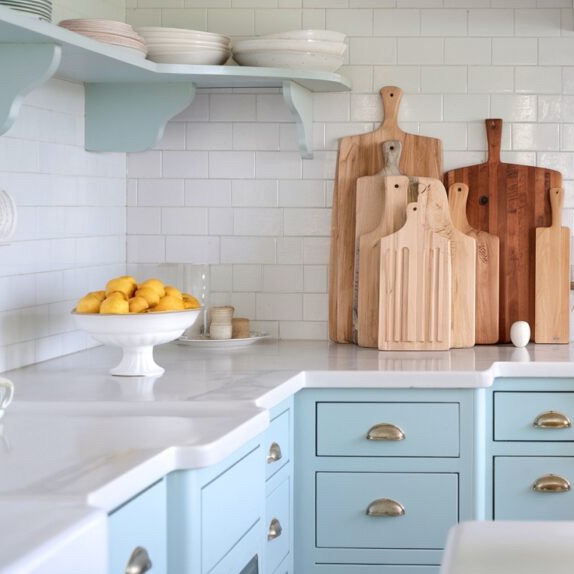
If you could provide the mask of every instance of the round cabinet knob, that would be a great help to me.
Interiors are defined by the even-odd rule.
[[[282,457],[282,452],[280,447],[278,443],[274,442],[270,445],[270,446],[267,457],[267,463],[273,463],[281,459]]]
[[[125,574],[142,574],[146,572],[152,568],[152,563],[147,551],[144,547],[137,546],[133,551],[131,555],[125,570]]]
[[[282,526],[277,518],[273,518],[270,523],[268,528],[267,539],[270,541],[275,539],[279,537],[282,533]]]

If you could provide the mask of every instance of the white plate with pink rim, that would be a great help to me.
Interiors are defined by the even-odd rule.
[[[190,337],[183,335],[176,340],[180,344],[205,349],[227,349],[247,346],[268,337],[268,333],[251,331],[250,336],[245,338],[223,339],[212,339],[208,336]]]

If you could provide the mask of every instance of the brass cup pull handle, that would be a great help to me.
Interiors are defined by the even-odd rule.
[[[152,568],[152,563],[150,558],[146,549],[138,546],[133,551],[130,557],[127,565],[125,570],[125,574],[143,574]]]
[[[366,509],[366,513],[368,516],[379,517],[397,517],[405,514],[405,509],[401,503],[392,499],[384,498],[373,500]]]
[[[538,415],[533,422],[533,427],[541,429],[561,429],[570,428],[572,424],[568,416],[556,411],[548,411]]]
[[[380,423],[370,428],[366,436],[367,440],[380,441],[399,441],[405,439],[405,432],[399,427],[391,423]]]
[[[270,446],[267,457],[267,463],[270,464],[276,462],[282,458],[282,452],[280,447],[278,443],[273,442]]]
[[[273,540],[281,536],[282,532],[282,526],[277,518],[273,518],[270,523],[268,529],[267,537],[268,541]]]
[[[534,491],[544,493],[559,493],[568,492],[571,488],[570,482],[565,478],[558,475],[548,474],[540,477],[534,481],[532,488]]]

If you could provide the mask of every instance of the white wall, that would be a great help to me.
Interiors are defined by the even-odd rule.
[[[211,264],[216,301],[235,304],[238,314],[255,319],[257,325],[282,338],[327,338],[327,267],[329,254],[330,214],[338,137],[372,130],[383,119],[378,90],[385,85],[397,85],[405,91],[400,111],[401,128],[443,139],[445,169],[484,162],[486,145],[484,118],[501,117],[505,121],[502,161],[550,167],[562,171],[567,195],[563,223],[572,227],[574,210],[574,27],[570,0],[188,0],[127,0],[127,19],[133,24],[189,27],[228,34],[237,38],[297,28],[327,28],[348,34],[348,64],[339,71],[353,80],[352,93],[314,95],[314,159],[302,160],[297,152],[294,125],[279,93],[243,90],[201,93],[187,111],[170,123],[165,138],[155,150],[128,156],[128,261],[135,263],[167,261]]]

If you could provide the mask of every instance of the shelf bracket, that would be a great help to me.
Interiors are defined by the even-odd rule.
[[[295,116],[295,120],[297,132],[299,149],[303,158],[310,159],[313,157],[312,143],[312,94],[310,91],[294,81],[284,80],[282,86],[282,91],[284,100]]]
[[[173,117],[183,110],[193,101],[196,89],[193,82],[154,83],[101,83],[86,83],[85,108],[85,148],[90,151],[125,152],[143,151],[154,147],[163,135],[166,124]]]
[[[27,94],[51,78],[58,69],[61,58],[61,47],[55,44],[30,44],[0,43],[0,67],[3,71],[2,76],[2,88],[0,92],[0,134],[7,132],[12,126],[18,115],[22,102]]]

